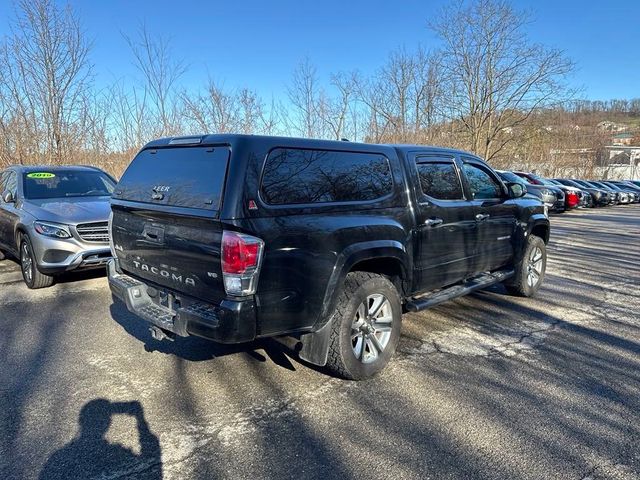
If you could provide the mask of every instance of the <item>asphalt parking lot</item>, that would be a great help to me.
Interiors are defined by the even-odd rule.
[[[73,276],[47,290],[29,291],[18,279],[16,266],[10,261],[0,262],[0,479],[59,478],[159,478],[182,479],[245,478],[438,478],[563,479],[640,478],[640,205],[574,212],[553,218],[547,278],[537,299],[510,298],[500,286],[442,305],[430,311],[405,316],[400,349],[390,366],[376,379],[360,383],[340,381],[301,363],[289,347],[273,340],[246,346],[223,347],[196,338],[161,344],[152,339],[145,325],[113,302],[103,275]]]

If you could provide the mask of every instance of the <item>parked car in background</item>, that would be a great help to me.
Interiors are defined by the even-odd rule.
[[[603,207],[608,206],[613,203],[614,197],[610,191],[600,188],[595,185],[590,184],[586,181],[577,179],[568,179],[572,182],[585,189],[590,192],[594,200],[594,206]]]
[[[630,199],[628,194],[620,189],[608,184],[603,181],[592,181],[590,182],[609,189],[615,193],[616,197],[617,204],[630,204]]]
[[[640,181],[638,180],[628,180],[628,182],[637,186],[640,187]]]
[[[522,172],[518,171],[514,171],[515,174],[523,178],[533,185],[542,185],[559,189],[563,192],[564,198],[564,211],[573,209],[578,207],[580,202],[580,198],[573,187],[569,187],[562,185],[557,185],[543,178],[531,173]]]
[[[593,187],[602,189],[608,193],[610,198],[610,205],[618,205],[620,202],[620,196],[619,192],[615,191],[615,190],[608,186],[594,181],[580,180],[580,182],[585,183]]]
[[[111,257],[109,244],[108,223],[110,212],[110,197],[115,187],[116,181],[102,170],[91,167],[14,166],[0,172],[0,250],[7,252],[19,259],[24,281],[29,288],[36,289],[52,285],[56,274],[72,270],[104,267]]]
[[[613,181],[616,185],[625,186],[623,187],[629,188],[633,191],[638,194],[640,194],[640,186],[636,185],[633,183],[629,181]]]
[[[583,198],[581,202],[581,205],[586,208],[591,208],[595,207],[595,204],[592,196],[591,193],[584,190],[581,190],[583,194]]]
[[[640,197],[636,191],[630,187],[626,185],[620,185],[613,181],[604,181],[602,182],[611,187],[627,194],[629,199],[629,203],[637,203],[640,201]]]
[[[555,200],[553,206],[549,211],[556,213],[561,213],[566,211],[566,196],[564,190],[557,186],[553,185],[543,185],[534,183],[528,178],[522,174],[515,172],[509,172],[515,177],[525,182],[525,186],[528,188],[530,187],[536,189],[536,188],[541,189],[543,188],[552,192],[555,196]]]
[[[507,182],[518,183],[522,185],[530,195],[532,195],[540,199],[551,212],[553,210],[557,199],[556,193],[548,187],[530,184],[528,184],[525,180],[511,172],[507,171],[496,171],[503,181]]]
[[[557,186],[562,187],[571,188],[575,192],[579,199],[578,208],[590,208],[594,206],[592,197],[591,197],[590,193],[581,188],[575,186],[564,184],[554,179],[544,179],[547,181]]]

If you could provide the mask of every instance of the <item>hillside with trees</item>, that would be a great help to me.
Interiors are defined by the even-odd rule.
[[[223,79],[205,78],[199,88],[185,89],[181,84],[188,65],[174,53],[167,38],[152,36],[144,26],[123,38],[129,59],[139,74],[134,78],[122,78],[105,88],[95,87],[92,58],[92,44],[73,9],[50,0],[19,0],[11,24],[11,34],[0,41],[0,168],[12,164],[93,164],[119,175],[138,149],[153,137],[224,132],[288,135],[373,142],[430,144],[455,147],[475,152],[497,167],[515,167],[552,174],[568,168],[588,176],[607,159],[603,148],[610,143],[612,131],[605,125],[614,124],[639,137],[640,99],[598,101],[582,100],[569,81],[576,65],[560,50],[530,41],[524,29],[531,18],[504,0],[476,0],[447,7],[428,26],[440,40],[436,48],[399,48],[389,53],[375,72],[367,76],[356,69],[320,78],[311,57],[292,67],[291,78],[283,80],[283,93],[266,100],[248,86],[225,87]]]

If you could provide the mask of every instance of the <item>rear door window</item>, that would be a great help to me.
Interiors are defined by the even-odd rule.
[[[392,176],[388,159],[383,154],[283,148],[276,148],[270,152],[265,163],[261,190],[263,199],[269,204],[273,205],[368,201],[384,197],[392,192]]]
[[[134,159],[120,180],[114,194],[114,198],[125,200],[188,208],[194,208],[218,211],[221,204],[230,152],[229,146],[207,147],[174,147],[142,150]]]
[[[465,162],[463,169],[468,181],[472,196],[474,200],[487,199],[499,199],[502,195],[502,190],[497,180],[492,177],[487,171],[477,166]]]
[[[435,199],[446,200],[460,200],[464,198],[462,187],[458,173],[452,160],[447,162],[438,162],[418,163],[417,168],[421,189],[424,194]]]

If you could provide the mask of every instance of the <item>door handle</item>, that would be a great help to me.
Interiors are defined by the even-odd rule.
[[[439,218],[429,218],[423,223],[427,226],[430,227],[434,227],[443,223],[443,219]]]
[[[477,214],[475,217],[476,221],[483,221],[490,217],[490,215],[488,214]]]

